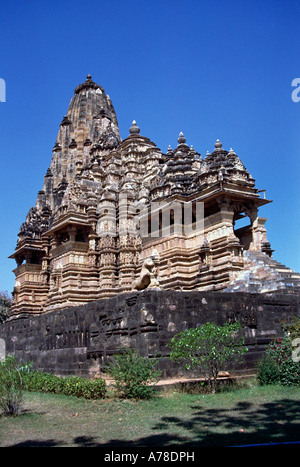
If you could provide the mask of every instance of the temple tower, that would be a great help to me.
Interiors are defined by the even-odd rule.
[[[226,151],[218,139],[212,153],[208,152],[204,158],[193,147],[188,145],[185,136],[180,132],[175,150],[170,146],[165,154],[148,138],[142,135],[139,127],[134,120],[126,138],[121,141],[116,114],[110,98],[100,86],[88,75],[85,82],[76,87],[67,112],[62,119],[42,188],[38,193],[36,205],[29,210],[25,222],[21,225],[16,250],[10,257],[16,260],[14,297],[11,318],[47,312],[57,308],[64,308],[150,286],[181,290],[224,290],[250,265],[244,251],[251,252],[251,261],[263,254],[264,261],[272,261],[272,251],[266,237],[265,218],[259,217],[258,210],[269,201],[255,186],[255,181],[233,149]],[[246,217],[250,224],[236,229],[236,222]],[[182,228],[183,219],[188,217],[191,229]],[[196,228],[199,215],[202,221],[200,230]]]

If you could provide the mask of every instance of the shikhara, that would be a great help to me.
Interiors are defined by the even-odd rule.
[[[265,218],[259,216],[259,209],[271,201],[265,197],[265,190],[257,190],[254,179],[233,149],[225,150],[218,139],[213,150],[202,157],[180,132],[175,149],[170,146],[165,154],[148,138],[142,135],[139,127],[134,120],[126,138],[121,140],[117,118],[111,99],[89,74],[85,81],[76,88],[66,115],[62,119],[53,149],[52,159],[37,197],[36,205],[30,209],[20,228],[16,249],[11,256],[17,263],[11,318],[24,317],[78,305],[131,291],[139,281],[139,287],[146,288],[154,284],[158,289],[193,291],[251,291],[259,292],[299,286],[299,275],[275,262],[272,257],[272,248],[266,237]],[[152,279],[143,280],[141,274],[149,262],[153,262]]]

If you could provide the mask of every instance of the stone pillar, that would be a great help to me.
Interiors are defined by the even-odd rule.
[[[74,242],[75,242],[76,234],[77,230],[76,226],[72,225],[68,227],[68,229],[69,241]]]
[[[96,230],[99,238],[98,242],[99,246],[99,282],[100,296],[105,297],[110,296],[116,293],[117,261],[116,253],[117,253],[116,243],[117,239],[117,218],[116,201],[114,193],[108,190],[103,195],[101,200],[97,208],[97,214],[98,218]]]
[[[268,243],[266,233],[265,223],[267,220],[267,218],[258,217],[257,216],[252,225],[252,241],[250,245],[249,250],[256,251],[262,251],[264,246],[264,244]]]
[[[119,257],[119,283],[121,291],[131,290],[133,282],[135,278],[136,260],[135,238],[133,237],[134,229],[134,212],[131,212],[130,203],[132,201],[131,194],[125,193],[125,196],[120,197],[119,208],[119,240],[120,244]]]
[[[99,285],[100,289],[101,297],[113,296],[116,292],[117,285],[116,281],[117,273],[116,242],[116,238],[108,236],[106,237],[101,237],[99,241],[99,249],[100,253],[99,260]]]
[[[234,209],[230,206],[230,202],[227,200],[219,199],[218,203],[220,210],[216,217],[216,224],[215,228],[219,230],[220,228],[222,233],[221,233],[221,237],[225,236],[228,240],[230,245],[233,245],[235,250],[237,246],[240,247],[240,243],[234,232],[233,217],[234,219]],[[232,254],[232,250],[230,248],[230,254]],[[219,237],[220,235],[216,235]],[[225,234],[224,236],[223,231]]]

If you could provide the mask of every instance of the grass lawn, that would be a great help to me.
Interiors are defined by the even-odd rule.
[[[185,394],[170,390],[166,393],[158,392],[153,399],[146,401],[119,400],[114,398],[99,400],[86,400],[68,396],[25,392],[22,413],[17,417],[7,417],[0,414],[0,446],[18,446],[115,447],[158,447],[183,446],[187,447],[216,446],[227,446],[262,443],[300,441],[299,419],[300,407],[300,389],[278,386],[259,386],[252,384],[247,387],[236,390],[214,394]]]

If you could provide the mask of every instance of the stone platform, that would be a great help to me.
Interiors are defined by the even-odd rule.
[[[178,291],[147,289],[141,292],[123,293],[111,298],[90,302],[85,305],[53,311],[37,316],[15,319],[6,322],[0,326],[0,338],[4,339],[6,347],[6,354],[13,354],[24,361],[33,361],[35,368],[61,375],[72,374],[93,377],[101,372],[107,358],[126,347],[136,348],[142,355],[151,358],[159,357],[163,378],[183,377],[185,373],[168,359],[169,350],[168,343],[173,336],[186,328],[199,326],[208,321],[218,324],[240,322],[248,351],[241,366],[231,369],[231,374],[252,373],[267,344],[276,336],[281,335],[281,323],[290,321],[293,315],[300,314],[300,296],[297,292],[293,294],[275,293],[246,293],[242,292],[230,293],[218,292]]]

